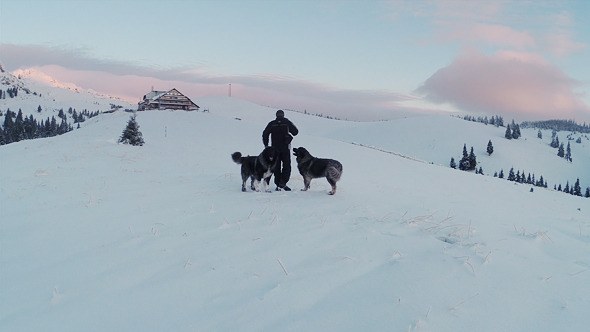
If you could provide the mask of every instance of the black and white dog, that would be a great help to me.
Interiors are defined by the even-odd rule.
[[[343,169],[342,164],[338,161],[331,159],[322,159],[314,157],[303,147],[293,149],[293,153],[296,157],[297,165],[298,169],[304,180],[304,188],[301,190],[305,191],[310,188],[310,183],[313,178],[318,178],[325,177],[332,187],[332,191],[329,192],[329,195],[334,195],[337,189],[336,182],[340,179]]]
[[[242,191],[246,192],[246,183],[249,177],[251,180],[250,186],[252,190],[260,191],[261,183],[262,181],[264,183],[265,191],[270,193],[269,185],[270,177],[272,176],[275,169],[278,165],[278,151],[272,147],[267,147],[257,156],[244,156],[239,152],[234,152],[231,156],[234,162],[241,165]]]

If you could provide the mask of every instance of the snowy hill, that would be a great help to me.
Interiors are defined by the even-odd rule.
[[[560,184],[564,185],[569,181],[571,186],[579,177],[584,189],[590,185],[590,135],[560,131],[557,136],[567,145],[567,136],[571,137],[571,146],[573,161],[569,162],[557,156],[557,149],[551,148],[551,130],[542,130],[542,139],[537,138],[538,129],[521,129],[522,137],[516,140],[509,140],[504,138],[506,128],[472,122],[449,116],[427,116],[409,118],[391,121],[355,124],[354,127],[341,130],[331,136],[343,140],[351,140],[368,145],[414,157],[440,165],[448,166],[452,156],[457,161],[461,159],[463,144],[467,146],[468,151],[472,146],[478,159],[478,167],[482,167],[485,175],[492,176],[501,170],[506,174],[513,167],[515,173],[518,171],[535,174],[537,179],[542,175],[548,182],[550,188]],[[488,156],[486,149],[491,139],[494,149],[493,154]],[[575,143],[578,137],[582,138],[580,143]]]
[[[570,137],[573,161],[569,162],[557,156],[557,150],[549,146],[551,139],[551,130],[542,130],[542,139],[537,138],[538,129],[521,129],[522,137],[516,140],[508,140],[504,138],[506,128],[467,121],[449,115],[421,115],[388,121],[372,122],[359,122],[337,121],[314,117],[294,112],[289,112],[289,118],[296,122],[307,121],[305,131],[314,135],[349,143],[354,143],[403,156],[409,158],[448,167],[452,156],[457,162],[461,157],[463,145],[473,147],[478,160],[478,167],[482,167],[485,175],[492,176],[501,170],[507,175],[510,169],[514,167],[514,172],[521,171],[535,174],[538,178],[542,175],[552,189],[554,185],[574,183],[578,177],[583,188],[590,187],[590,135],[563,131],[557,132],[563,143]],[[222,116],[232,119],[236,118],[261,125],[272,119],[273,110],[261,111],[266,108],[237,99],[211,97],[197,99],[205,109],[212,109]],[[494,153],[490,156],[486,151],[489,140],[493,141]],[[577,137],[582,137],[581,143],[575,143]]]
[[[590,200],[521,184],[451,169],[447,165],[452,153],[459,158],[463,144],[473,145],[486,173],[502,166],[507,173],[508,161],[553,180],[551,160],[562,161],[527,131],[519,141],[502,141],[502,130],[449,117],[418,117],[380,123],[356,123],[332,120],[286,112],[301,131],[292,144],[307,147],[314,156],[338,159],[345,166],[337,195],[328,197],[329,184],[323,179],[313,179],[310,191],[301,193],[302,179],[295,168],[289,183],[294,192],[242,193],[239,166],[231,162],[230,153],[258,154],[262,148],[261,131],[276,111],[231,98],[202,98],[195,101],[210,112],[142,112],[136,116],[146,144],[139,148],[116,143],[130,116],[124,112],[107,113],[88,120],[85,127],[61,136],[10,144],[0,147],[2,220],[0,231],[0,331],[302,331],[557,331],[585,331],[590,323],[590,282]],[[574,149],[572,168],[583,166],[587,141]],[[489,158],[482,151],[490,138],[497,149]],[[583,176],[571,169],[567,175]]]
[[[8,109],[16,113],[21,109],[25,116],[30,115],[40,119],[53,116],[57,116],[60,109],[67,111],[70,107],[79,113],[86,110],[90,113],[108,111],[116,107],[136,109],[138,105],[131,105],[124,101],[89,90],[82,89],[70,83],[58,82],[47,75],[31,70],[15,72],[15,75],[0,69],[0,89],[4,94],[4,98],[0,98],[0,110],[4,112]],[[18,94],[12,98],[5,93],[12,88],[18,88]],[[68,114],[68,121],[72,123],[71,114]],[[42,112],[37,112],[40,106]]]

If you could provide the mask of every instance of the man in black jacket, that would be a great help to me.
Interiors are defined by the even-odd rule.
[[[284,113],[281,109],[276,112],[276,119],[268,123],[268,124],[264,130],[262,136],[264,146],[267,147],[269,143],[269,135],[272,141],[272,147],[276,148],[279,152],[279,165],[274,173],[274,181],[277,186],[276,191],[283,190],[288,191],[292,190],[286,185],[290,178],[291,168],[291,159],[290,144],[294,136],[298,135],[298,130],[291,121],[284,117]]]

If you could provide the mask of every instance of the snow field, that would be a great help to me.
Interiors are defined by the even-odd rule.
[[[211,98],[197,103],[210,112],[139,112],[137,119],[146,143],[142,148],[116,144],[130,114],[121,112],[101,115],[88,121],[82,129],[53,138],[11,144],[0,148],[2,220],[0,231],[0,297],[0,330],[123,331],[329,330],[476,331],[585,330],[589,322],[590,214],[588,200],[538,188],[529,193],[530,186],[449,169],[446,156],[441,166],[430,164],[427,143],[438,152],[444,139],[424,143],[410,139],[393,143],[410,145],[406,151],[385,141],[396,122],[373,125],[335,121],[286,112],[301,131],[292,144],[306,147],[315,156],[340,160],[345,168],[336,196],[328,196],[329,184],[323,179],[314,179],[308,192],[298,191],[304,186],[293,159],[292,192],[242,193],[239,166],[231,161],[230,153],[257,154],[262,150],[261,131],[276,111],[227,98]],[[420,162],[351,143],[356,142],[427,160]],[[463,120],[447,120],[451,129],[464,127]],[[409,133],[419,120],[405,119]],[[462,146],[451,142],[459,157]]]

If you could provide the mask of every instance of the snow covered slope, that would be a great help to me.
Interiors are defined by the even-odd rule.
[[[142,148],[116,144],[130,116],[125,112],[103,114],[88,121],[85,127],[58,137],[14,143],[0,147],[0,194],[2,224],[0,231],[0,330],[5,331],[360,331],[557,331],[585,331],[590,323],[590,200],[514,183],[505,180],[453,170],[446,166],[450,158],[446,146],[459,156],[464,142],[481,150],[491,138],[497,150],[489,160],[478,154],[479,160],[492,166],[493,158],[516,153],[509,146],[536,145],[535,138],[502,144],[496,129],[451,118],[419,118],[372,124],[336,121],[286,112],[300,130],[292,145],[307,147],[314,156],[338,159],[345,166],[337,195],[328,197],[329,184],[323,179],[312,180],[311,191],[301,192],[303,181],[295,168],[289,184],[294,192],[242,193],[239,166],[231,162],[230,153],[258,154],[262,149],[261,132],[277,111],[229,98],[209,98],[195,101],[210,112],[142,112],[136,116],[146,143]],[[451,131],[468,126],[465,140],[457,134],[434,136],[434,123],[441,123]],[[357,142],[420,158],[426,163],[350,143]],[[415,135],[401,139],[386,139],[400,131]]]
[[[49,77],[41,75],[37,72],[31,70],[16,72],[17,76],[5,71],[0,71],[0,90],[6,91],[7,89],[17,87],[19,90],[17,96],[13,98],[7,96],[3,99],[0,99],[0,110],[4,112],[7,108],[16,113],[20,110],[26,115],[32,115],[36,118],[43,119],[53,116],[57,116],[60,109],[67,111],[70,107],[78,112],[82,112],[86,109],[89,113],[109,111],[115,107],[136,109],[138,105],[133,105],[118,99],[97,93],[93,91],[85,90],[68,83],[58,82]],[[40,105],[41,107],[41,112],[37,112]]]
[[[423,116],[390,121],[355,124],[353,128],[346,128],[335,133],[332,137],[347,141],[353,140],[371,146],[377,147],[448,167],[452,156],[457,163],[461,158],[463,146],[467,145],[468,153],[473,146],[478,163],[486,175],[491,176],[502,169],[507,176],[509,169],[514,168],[514,173],[518,171],[535,174],[537,179],[542,175],[548,182],[550,188],[560,184],[565,185],[568,180],[571,186],[579,177],[584,189],[590,185],[590,134],[573,133],[562,131],[558,132],[558,138],[567,145],[568,133],[575,139],[570,141],[573,161],[569,162],[557,156],[557,149],[550,147],[551,139],[551,130],[542,130],[542,139],[537,138],[538,129],[521,129],[522,137],[515,140],[509,140],[504,137],[506,128],[472,122],[449,116]],[[490,155],[486,152],[487,144],[491,140],[495,151]],[[575,142],[578,137],[582,138],[580,143]]]
[[[590,135],[560,131],[557,136],[566,144],[568,135],[575,138],[570,141],[573,159],[573,163],[557,156],[557,150],[549,146],[551,139],[551,130],[542,130],[542,139],[537,138],[538,129],[521,129],[522,137],[516,140],[508,140],[504,138],[506,128],[467,121],[449,115],[422,115],[389,121],[371,122],[354,122],[330,120],[288,111],[287,116],[296,123],[305,122],[305,132],[318,136],[375,148],[414,159],[447,167],[452,156],[458,162],[462,156],[463,145],[467,146],[468,152],[473,146],[478,163],[486,175],[491,176],[503,169],[506,176],[511,168],[518,171],[535,174],[537,179],[542,175],[548,182],[550,189],[559,184],[574,183],[578,177],[583,189],[590,186]],[[197,98],[204,109],[210,109],[227,118],[253,122],[260,127],[272,119],[275,110],[266,108],[237,99],[219,97]],[[486,152],[487,144],[491,140],[495,150],[491,156]],[[581,143],[574,142],[576,137],[582,137]],[[252,135],[259,135],[258,131]]]

